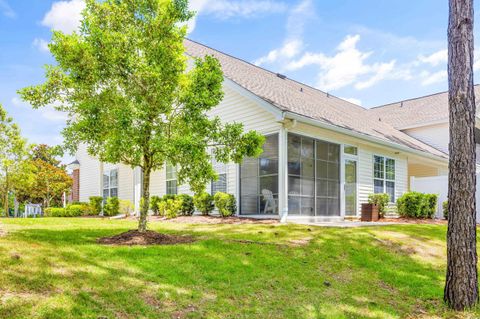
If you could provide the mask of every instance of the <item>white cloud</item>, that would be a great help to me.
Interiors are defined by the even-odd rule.
[[[349,35],[337,46],[336,53],[332,56],[328,56],[322,53],[305,52],[298,60],[294,60],[287,64],[285,68],[291,71],[298,70],[310,65],[316,65],[320,67],[320,71],[318,75],[317,86],[326,91],[338,89],[346,86],[354,84],[355,88],[360,90],[370,87],[380,81],[392,75],[396,62],[395,60],[383,63],[378,63],[368,64],[367,59],[371,56],[373,52],[363,52],[358,49],[357,45],[360,40],[360,35]]]
[[[50,52],[48,46],[49,42],[44,39],[39,38],[35,38],[32,44],[33,44],[34,48],[35,47],[42,52]]]
[[[34,110],[33,111],[33,112],[37,112],[39,113],[41,117],[50,122],[64,122],[66,121],[68,117],[66,113],[55,110],[54,106],[52,105],[47,105],[47,106]],[[18,97],[14,97],[11,101],[14,106],[19,107],[27,108],[31,109],[31,107],[29,103],[23,101],[19,98]]]
[[[393,60],[387,63],[374,64],[371,68],[371,69],[374,74],[369,78],[367,80],[358,82],[355,84],[355,88],[359,90],[365,89],[370,87],[379,82],[392,75],[393,69],[394,71],[396,61],[394,60]]]
[[[281,47],[272,50],[264,56],[257,59],[254,63],[255,65],[271,64],[280,61],[290,60],[299,54],[303,49],[303,42],[302,37],[307,20],[314,16],[313,4],[311,0],[302,0],[299,4],[292,9],[287,20],[286,29],[287,35]]]
[[[361,100],[356,98],[350,98],[340,97],[340,99],[342,99],[351,103],[361,106],[362,104]]]
[[[303,45],[302,41],[298,40],[288,40],[283,46],[277,49],[272,50],[266,55],[258,59],[253,63],[257,65],[268,64],[273,63],[282,58],[287,58],[289,59],[294,57],[300,53]]]
[[[78,30],[82,16],[81,15],[82,10],[85,8],[85,2],[82,0],[71,0],[69,1],[58,1],[53,3],[51,8],[49,12],[47,12],[42,21],[42,25],[49,27],[54,30],[58,30],[67,33],[71,33],[74,31]]]
[[[427,71],[423,71],[420,75],[423,79],[421,83],[421,84],[425,86],[438,83],[445,82],[447,79],[448,75],[446,70],[443,70],[432,73],[431,73]]]
[[[432,66],[436,66],[440,64],[446,64],[448,59],[448,52],[447,48],[442,50],[438,51],[431,54],[427,56],[421,55],[418,57],[418,61],[422,63],[430,64]]]
[[[16,17],[16,13],[15,12],[11,7],[7,1],[8,0],[0,0],[0,11],[3,15],[7,17],[12,18]]]
[[[202,15],[212,15],[220,19],[228,19],[234,17],[238,17],[247,18],[267,13],[270,14],[283,12],[287,10],[287,5],[282,2],[270,0],[191,0],[189,3],[189,8],[197,13],[195,17],[193,17],[187,24],[189,34],[195,29],[197,16]]]

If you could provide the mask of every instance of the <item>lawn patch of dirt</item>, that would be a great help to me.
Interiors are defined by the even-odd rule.
[[[126,232],[116,235],[108,237],[99,238],[97,241],[98,243],[108,245],[124,245],[128,246],[139,245],[169,245],[189,243],[196,241],[193,237],[189,236],[179,236],[173,235],[163,234],[153,231],[140,232],[137,230],[131,230]]]
[[[401,218],[383,218],[378,221],[383,222],[390,222],[408,224],[427,224],[444,225],[448,224],[447,220],[441,219],[423,219],[407,218],[403,218],[399,217]]]

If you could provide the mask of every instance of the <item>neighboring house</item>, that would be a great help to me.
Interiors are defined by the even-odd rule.
[[[370,113],[380,120],[409,135],[446,153],[449,151],[449,125],[448,92],[439,93],[389,104],[370,109]],[[442,202],[447,200],[448,190],[448,179],[447,172],[442,169],[435,171],[438,169],[422,163],[414,164],[410,165],[409,177],[416,177],[409,180],[410,189],[422,192],[427,192],[439,194],[439,208],[436,216],[442,216],[441,207]],[[475,133],[477,161],[477,182],[480,178],[480,135],[480,122],[477,117]],[[476,98],[480,96],[480,85],[476,85],[474,89]],[[477,220],[480,220],[480,205],[477,205]],[[480,202],[480,192],[477,192],[477,202]],[[478,189],[480,185],[476,185]]]
[[[373,108],[369,110],[371,114],[381,121],[385,122],[397,129],[445,153],[448,153],[449,135],[449,121],[448,98],[448,92],[442,92],[422,97],[410,99]],[[477,163],[480,162],[480,121],[477,119],[475,135],[477,143]],[[475,96],[480,96],[480,85],[475,85]],[[419,167],[418,174],[425,174],[429,176],[424,167]]]
[[[409,179],[413,176],[429,176],[446,175],[448,168],[448,157],[446,149],[407,130],[399,128],[384,115],[381,108],[369,110],[285,77],[186,39],[187,56],[194,57],[213,55],[221,62],[224,75],[224,100],[211,112],[211,116],[219,116],[223,122],[239,122],[244,124],[245,130],[256,130],[266,136],[263,154],[257,159],[246,158],[241,165],[213,163],[220,177],[218,181],[211,183],[207,188],[210,192],[223,191],[234,194],[238,199],[239,216],[294,218],[308,220],[335,220],[350,216],[358,216],[361,203],[367,202],[368,194],[385,192],[389,194],[392,203],[409,189]],[[86,201],[92,195],[114,196],[130,200],[138,207],[140,200],[140,168],[132,169],[124,165],[105,164],[88,155],[84,146],[80,146],[75,159],[80,163],[79,176],[79,200]],[[190,193],[188,186],[177,184],[175,168],[167,165],[165,169],[152,173],[150,195],[162,195],[168,193]]]

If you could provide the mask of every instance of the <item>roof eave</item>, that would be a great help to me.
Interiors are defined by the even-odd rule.
[[[347,129],[331,124],[320,121],[303,115],[287,111],[284,113],[284,117],[292,119],[308,124],[340,133],[354,137],[374,143],[389,147],[409,153],[424,157],[431,159],[448,163],[448,157],[444,157],[432,154],[424,151],[416,150],[407,146],[402,145],[397,143],[391,142],[372,136]]]

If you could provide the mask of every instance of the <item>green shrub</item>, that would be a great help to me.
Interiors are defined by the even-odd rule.
[[[448,201],[449,200],[445,201],[442,203],[443,213],[444,218],[448,220]]]
[[[66,211],[64,208],[56,207],[49,207],[44,209],[44,216],[47,217],[67,217],[66,215]]]
[[[168,199],[175,200],[177,197],[177,195],[173,194],[165,194],[162,198],[163,201],[170,200]]]
[[[131,214],[134,210],[134,206],[132,202],[128,200],[119,200],[119,212],[124,215],[127,216],[131,215]]]
[[[428,194],[424,194],[425,204],[426,205],[425,210],[425,217],[428,218],[434,218],[437,210],[438,200],[438,195],[436,194],[430,194],[426,193]]]
[[[85,202],[78,201],[74,201],[68,204],[73,205],[89,205],[89,203]]]
[[[180,213],[182,215],[189,216],[193,215],[195,209],[193,199],[193,197],[187,194],[182,194],[177,196],[177,199],[181,202]]]
[[[196,209],[202,213],[202,215],[206,216],[213,211],[214,207],[214,205],[213,196],[205,192],[201,192],[203,193],[196,194],[193,199]]]
[[[158,196],[151,196],[150,199],[150,208],[153,212],[154,215],[158,216],[159,214],[159,205],[162,200],[163,199]]]
[[[402,217],[419,218],[433,218],[435,214],[438,199],[438,195],[434,194],[425,194],[417,192],[407,192],[400,197],[397,201],[397,208],[398,212]]]
[[[109,197],[104,207],[104,216],[115,216],[119,214],[120,212],[120,206],[119,199],[116,197]]]
[[[102,211],[103,197],[99,196],[93,196],[89,197],[89,206],[90,206],[92,210],[92,214],[96,215],[100,215],[100,214]]]
[[[214,201],[219,213],[222,217],[227,217],[231,216],[236,213],[236,201],[234,195],[221,192],[217,192],[214,196]]]
[[[178,217],[178,215],[180,211],[182,203],[181,200],[175,199],[168,199],[160,202],[159,206],[160,214],[168,219],[174,218]]]
[[[73,204],[71,205],[67,205],[66,210],[65,208],[66,213],[66,217],[77,217],[85,215],[87,215],[89,210],[88,206],[84,205],[81,205]]]
[[[380,217],[384,217],[384,216],[386,212],[386,208],[389,202],[390,198],[389,194],[383,193],[378,193],[376,194],[370,194],[368,197],[368,203],[378,205],[378,208]]]

